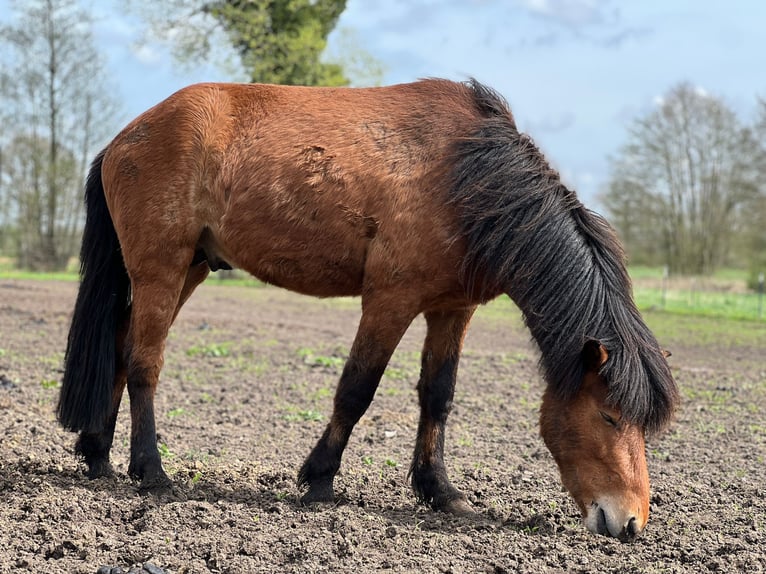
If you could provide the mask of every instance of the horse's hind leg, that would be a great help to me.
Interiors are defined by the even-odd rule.
[[[363,301],[363,311],[356,337],[336,390],[332,417],[324,433],[301,467],[298,478],[298,485],[308,487],[308,491],[301,499],[301,503],[332,502],[334,498],[333,481],[341,462],[341,458],[353,428],[369,406],[388,362],[402,336],[418,312],[403,310],[400,303],[392,296],[387,304],[382,301]]]
[[[174,270],[167,267],[136,273],[132,281],[132,305],[130,325],[127,340],[127,386],[130,399],[131,421],[131,452],[128,472],[131,477],[141,480],[141,489],[163,488],[171,483],[162,467],[157,445],[154,410],[154,396],[162,365],[165,341],[171,325],[183,304],[197,285],[206,277],[209,270],[206,263],[187,268],[185,279],[182,270]],[[191,261],[193,253],[190,249],[187,261]]]
[[[463,495],[453,487],[448,478],[443,458],[446,421],[452,406],[458,363],[464,337],[475,307],[453,311],[426,313],[427,334],[422,354],[422,364],[418,390],[421,413],[412,465],[410,471],[413,488],[417,496],[435,509],[458,514],[473,513]]]
[[[127,383],[126,356],[125,341],[130,320],[130,312],[128,316],[118,331],[116,345],[116,355],[117,361],[111,413],[103,430],[97,433],[81,432],[75,447],[76,452],[83,458],[88,467],[87,476],[93,478],[112,475],[113,471],[109,458],[115,430],[116,422],[122,397]],[[174,320],[182,306],[196,288],[207,276],[209,272],[209,266],[204,262],[189,268],[173,317]]]
[[[86,475],[91,479],[113,475],[113,469],[109,460],[116,422],[121,400],[126,384],[126,374],[124,358],[125,339],[129,322],[129,314],[117,332],[116,349],[115,383],[112,395],[112,409],[105,426],[100,432],[95,433],[81,432],[75,446],[76,453],[82,457],[88,468]]]

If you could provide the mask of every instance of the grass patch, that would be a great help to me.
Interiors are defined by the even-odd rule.
[[[759,295],[753,291],[748,292],[744,288],[747,276],[747,271],[727,269],[721,270],[711,277],[695,281],[691,278],[674,278],[671,287],[666,290],[664,298],[660,284],[662,276],[662,268],[632,267],[628,270],[634,283],[633,295],[637,305],[642,312],[659,311],[676,316],[697,316],[751,321],[755,322],[766,320],[766,297],[761,303],[763,307],[759,318]],[[477,316],[485,319],[509,321],[513,324],[523,325],[522,314],[508,296],[501,296],[478,309]],[[707,282],[711,283],[713,287],[706,287]]]
[[[41,380],[41,384],[42,388],[47,390],[50,389],[54,389],[58,388],[60,384],[58,380],[49,379]]]
[[[647,287],[635,287],[634,292],[634,298],[640,310],[660,310],[678,315],[693,315],[744,320],[759,320],[759,295],[755,293],[742,293],[686,290],[667,290],[663,299],[662,289]]]
[[[405,381],[410,379],[414,377],[414,374],[411,374],[408,369],[404,368],[388,366],[385,371],[384,374],[385,377],[393,380]]]
[[[714,345],[721,348],[748,347],[766,348],[766,329],[762,323],[708,316],[682,315],[658,311],[644,311],[643,318],[659,340],[672,351],[673,344],[684,346],[701,346]]]
[[[735,269],[721,269],[712,276],[698,279],[690,278],[670,277],[670,285],[664,292],[660,286],[663,274],[662,267],[631,266],[629,271],[634,284],[634,298],[641,312],[660,311],[674,315],[710,317],[754,321],[766,321],[766,300],[760,301],[762,308],[759,314],[759,294],[744,289],[748,275],[747,271]],[[79,281],[77,262],[74,258],[65,271],[57,272],[34,272],[14,268],[14,262],[7,258],[0,258],[0,279],[11,279],[49,281]],[[492,320],[510,321],[513,326],[523,326],[522,314],[508,296],[502,296],[479,308],[477,317]],[[264,288],[266,284],[241,271],[211,274],[206,283],[212,286],[230,286]],[[194,347],[187,352],[191,357],[194,353],[204,356],[220,357],[228,355],[228,344],[222,344],[217,350],[214,345]],[[314,365],[335,368],[341,367],[343,359],[336,356],[314,355]],[[323,301],[323,305],[342,308],[351,305],[358,308],[358,298],[337,298]]]
[[[515,327],[522,328],[524,324],[522,314],[514,302],[507,295],[503,295],[493,300],[485,305],[480,306],[477,310],[476,317],[493,321],[498,320],[505,322],[509,322]]]
[[[332,397],[334,394],[334,390],[329,387],[322,387],[311,393],[310,392],[309,398],[313,401],[318,401],[326,399]]]
[[[298,350],[298,356],[302,358],[304,363],[308,365],[328,368],[336,370],[342,369],[346,361],[346,358],[338,356],[333,356],[317,354],[313,349],[307,348],[302,348]]]
[[[79,262],[76,258],[72,258],[69,262],[65,270],[54,272],[45,272],[31,271],[17,268],[15,264],[15,260],[9,257],[0,257],[0,279],[29,279],[36,280],[79,281]]]
[[[161,458],[166,459],[173,458],[174,456],[172,452],[170,450],[166,443],[160,443],[158,446],[158,450]]]
[[[0,269],[0,279],[38,280],[39,281],[62,281],[75,282],[79,281],[79,274],[75,271],[47,272],[38,272],[15,269]]]
[[[283,417],[286,421],[293,422],[318,422],[323,420],[324,416],[319,412],[312,409],[301,409],[294,407],[286,407],[287,413]]]
[[[654,267],[650,266],[631,265],[629,268],[629,274],[633,280],[661,278],[664,272],[663,266],[658,266]],[[709,278],[718,280],[738,282],[744,282],[747,280],[749,273],[747,270],[728,268],[719,269]]]
[[[722,269],[710,276],[675,276],[665,277],[663,268],[633,266],[629,271],[634,286],[633,291],[635,300],[640,310],[658,310],[681,315],[696,315],[739,319],[758,320],[763,318],[763,309],[759,309],[759,295],[747,289],[748,271],[734,269]]]
[[[230,355],[231,342],[224,342],[220,343],[212,343],[205,345],[195,345],[186,350],[186,354],[191,357],[199,356],[206,357],[225,357]]]

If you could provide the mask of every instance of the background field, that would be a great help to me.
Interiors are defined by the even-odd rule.
[[[321,433],[332,406],[332,394],[359,316],[357,300],[315,300],[267,287],[203,285],[182,312],[170,338],[156,407],[163,460],[177,487],[172,495],[140,496],[127,478],[127,404],[123,405],[113,457],[118,477],[88,482],[72,453],[73,436],[57,427],[52,412],[61,375],[60,369],[76,283],[0,278],[0,517],[0,571],[52,571],[94,573],[100,564],[129,566],[149,561],[171,572],[561,572],[757,572],[765,570],[766,496],[763,475],[766,453],[766,325],[762,322],[646,311],[646,320],[673,355],[671,364],[685,401],[670,432],[647,444],[653,491],[649,526],[641,540],[629,545],[584,532],[575,506],[562,490],[553,461],[538,435],[537,418],[542,385],[536,367],[536,354],[516,308],[505,298],[482,308],[472,325],[460,370],[456,406],[448,425],[447,464],[453,480],[480,513],[478,520],[454,519],[417,504],[406,481],[417,422],[416,383],[424,328],[421,319],[414,323],[394,356],[373,404],[354,432],[337,481],[339,504],[322,510],[300,508],[294,478],[300,464]]]

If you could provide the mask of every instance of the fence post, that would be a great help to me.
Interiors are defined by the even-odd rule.
[[[666,304],[666,298],[667,284],[669,273],[669,269],[668,265],[663,266],[663,271],[661,285],[661,307],[664,311]]]
[[[760,272],[758,276],[758,320],[762,319],[763,304],[764,288],[764,273]]]

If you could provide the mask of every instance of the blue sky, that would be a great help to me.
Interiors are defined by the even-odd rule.
[[[752,117],[757,96],[766,97],[766,34],[766,2],[756,0],[462,0],[350,0],[338,26],[354,30],[359,43],[386,67],[384,83],[404,82],[431,75],[459,80],[472,76],[500,91],[509,100],[520,128],[532,136],[570,187],[575,188],[586,203],[598,207],[594,198],[608,177],[607,155],[614,153],[625,139],[630,120],[651,109],[659,97],[679,81],[687,81],[723,99],[747,121]],[[121,124],[190,82],[229,79],[212,65],[181,70],[161,44],[137,45],[142,24],[120,12],[121,0],[104,0],[93,4],[98,23],[95,40],[106,57],[107,73],[125,107]],[[0,10],[6,10],[6,0],[0,0]]]

